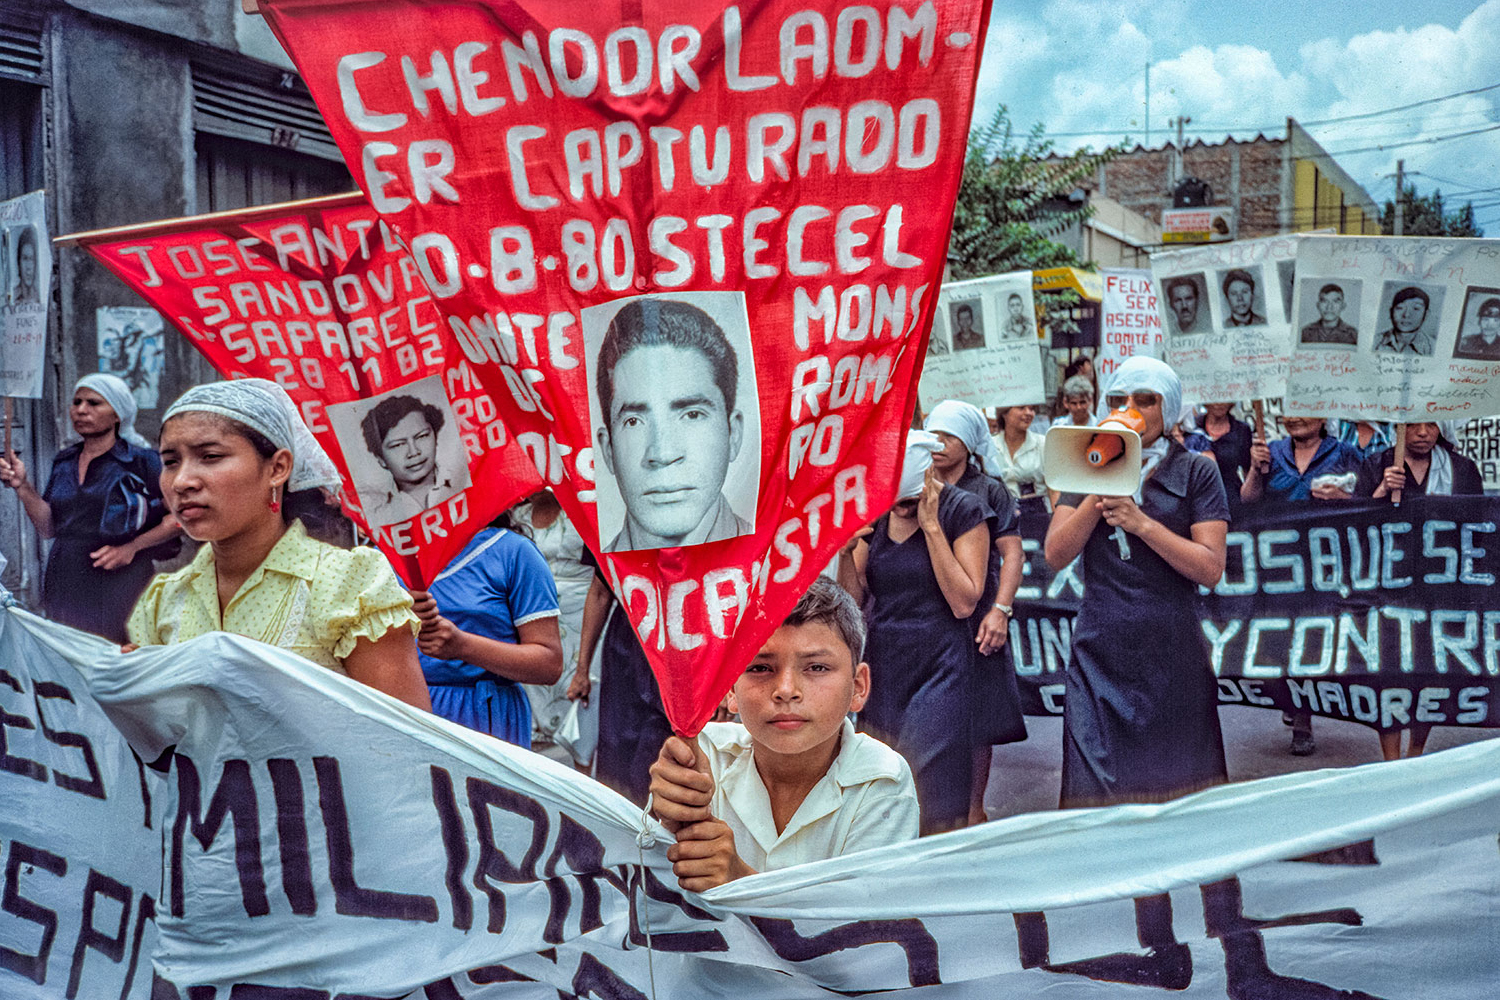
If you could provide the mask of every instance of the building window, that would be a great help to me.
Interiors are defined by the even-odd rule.
[[[356,186],[342,163],[240,140],[199,132],[195,140],[197,179],[195,212],[202,213],[237,209],[352,191]]]

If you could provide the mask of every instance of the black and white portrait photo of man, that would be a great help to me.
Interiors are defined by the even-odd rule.
[[[985,347],[985,340],[981,310],[981,301],[977,298],[949,304],[953,351],[977,350]]]
[[[1220,284],[1223,292],[1224,318],[1224,328],[1236,327],[1263,326],[1267,322],[1264,304],[1264,294],[1258,279],[1260,267],[1250,268],[1234,268],[1220,274]]]
[[[1306,321],[1300,331],[1300,344],[1304,347],[1319,345],[1324,346],[1353,347],[1358,341],[1358,329],[1344,319],[1344,315],[1359,316],[1359,298],[1362,282],[1358,279],[1343,279],[1337,282],[1328,282],[1321,279],[1307,279],[1303,284],[1302,318]]]
[[[1467,290],[1464,312],[1453,355],[1455,358],[1482,361],[1500,361],[1500,289],[1472,287]]]
[[[438,376],[432,376],[368,399],[328,406],[329,421],[339,439],[366,521],[372,529],[405,521],[439,505],[472,484],[457,423]]]
[[[760,428],[753,359],[743,295],[737,292],[700,292],[666,296],[641,296],[583,310],[585,354],[588,359],[600,540],[603,551],[614,552],[704,544],[751,533],[759,482]]]
[[[1200,308],[1204,301],[1204,276],[1199,274],[1181,275],[1167,279],[1162,284],[1163,297],[1169,308],[1172,321],[1171,327],[1176,334],[1183,335],[1207,332],[1207,322],[1199,323]]]

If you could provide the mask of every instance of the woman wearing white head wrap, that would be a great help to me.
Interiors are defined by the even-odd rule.
[[[969,723],[975,639],[968,623],[984,592],[992,516],[979,499],[964,490],[945,487],[932,470],[933,455],[942,446],[932,433],[909,431],[896,505],[845,548],[839,570],[840,582],[862,603],[868,596],[869,637],[866,648],[872,676],[871,695],[860,715],[860,727],[901,752],[911,766],[918,792],[924,834],[962,826],[968,819],[974,755]]]
[[[1217,710],[1217,688],[1199,621],[1197,587],[1216,585],[1224,570],[1228,509],[1221,477],[1212,458],[1189,452],[1163,434],[1179,417],[1181,386],[1171,368],[1154,359],[1133,357],[1117,370],[1105,395],[1110,407],[1127,405],[1140,412],[1146,427],[1142,440],[1144,478],[1139,498],[1070,494],[1060,495],[1043,548],[1048,563],[1059,571],[1081,555],[1085,597],[1074,627],[1066,680],[1062,806],[1069,807],[1162,800],[1226,780],[1225,762]]]
[[[1012,656],[1006,644],[1014,599],[1022,580],[1023,558],[1018,502],[996,475],[1000,467],[986,418],[976,405],[949,400],[938,403],[925,420],[924,427],[945,445],[933,458],[934,474],[945,483],[976,495],[995,516],[991,524],[991,549],[982,599],[970,622],[975,634],[976,651],[971,723],[974,757],[970,807],[970,823],[984,822],[983,798],[990,769],[991,746],[1024,740],[1026,732]]]
[[[172,574],[156,577],[140,600],[128,623],[130,640],[137,645],[178,643],[212,631],[232,632],[285,648],[421,708],[430,708],[414,642],[418,624],[410,598],[381,554],[370,548],[346,550],[312,539],[287,506],[308,499],[321,504],[321,488],[337,485],[336,472],[280,387],[263,379],[243,379],[193,387],[166,411],[161,433],[162,490],[169,507],[192,538],[205,542],[191,564]]]
[[[55,539],[48,556],[43,585],[43,611],[50,619],[123,642],[127,615],[154,572],[152,557],[167,558],[175,553],[179,528],[165,514],[159,487],[160,462],[156,454],[133,430],[136,404],[123,380],[109,374],[90,374],[77,381],[69,411],[73,430],[82,440],[63,449],[55,456],[45,490],[39,493],[27,478],[25,463],[15,455],[0,457],[0,482],[15,489],[39,535]]]

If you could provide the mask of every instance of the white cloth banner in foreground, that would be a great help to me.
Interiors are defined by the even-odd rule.
[[[745,879],[698,897],[678,893],[664,855],[665,835],[622,798],[554,763],[443,722],[273,648],[223,635],[122,656],[104,643],[11,609],[0,616],[0,997],[211,1000],[322,1000],[389,997],[798,998],[901,988],[920,998],[1140,996],[1119,982],[1184,991],[1187,997],[1478,997],[1492,990],[1500,901],[1500,742],[1479,744],[1404,763],[1290,776],[1211,791],[1167,805],[1026,815],[967,831]],[[148,761],[177,746],[165,776],[137,766],[121,732]],[[1280,860],[1345,847],[1313,860]]]

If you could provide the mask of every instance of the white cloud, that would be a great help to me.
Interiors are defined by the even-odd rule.
[[[1177,0],[1120,0],[1105,4],[1080,0],[1047,0],[1021,17],[996,6],[982,67],[976,120],[985,121],[996,103],[1009,103],[1018,129],[1041,119],[1063,148],[1087,142],[1098,146],[1128,133],[1136,141],[1143,139],[1144,65],[1151,60],[1151,139],[1163,141],[1169,116],[1189,115],[1205,141],[1219,141],[1231,132],[1246,139],[1262,127],[1275,134],[1288,114],[1306,122],[1345,117],[1420,101],[1500,81],[1500,0],[1486,0],[1455,27],[1427,24],[1308,41],[1293,52],[1283,47],[1281,62],[1266,48],[1222,38],[1226,32],[1214,23],[1218,5]],[[1391,195],[1392,185],[1384,177],[1402,157],[1409,169],[1477,188],[1500,184],[1500,131],[1443,143],[1414,145],[1373,152],[1344,152],[1413,138],[1447,134],[1500,123],[1500,90],[1374,118],[1312,127],[1314,135],[1379,201]],[[1109,132],[1075,139],[1061,134],[1105,125]],[[1418,182],[1424,191],[1435,183]]]

